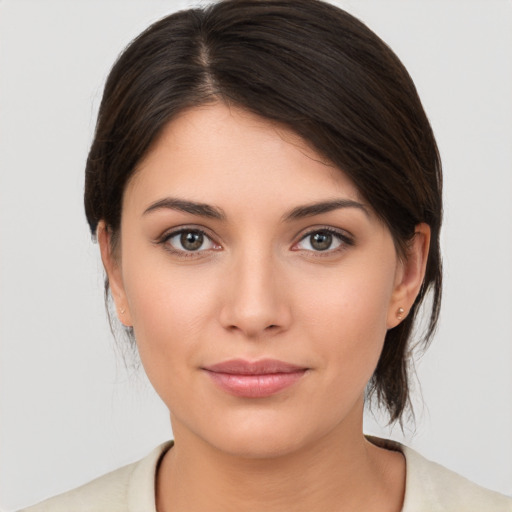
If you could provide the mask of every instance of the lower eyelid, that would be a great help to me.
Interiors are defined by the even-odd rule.
[[[191,256],[195,254],[199,254],[208,250],[220,248],[219,244],[216,243],[210,235],[203,230],[198,228],[186,228],[177,229],[167,233],[162,236],[157,240],[157,244],[160,244],[166,246],[168,251],[184,255],[186,254]],[[201,249],[196,251],[192,251],[184,249],[181,249],[174,247],[169,243],[171,239],[180,235],[187,232],[194,232],[199,233],[214,247],[209,247],[205,249]]]
[[[177,254],[188,257],[192,257],[211,250],[219,250],[223,247],[218,243],[203,229],[191,227],[183,227],[171,231],[164,234],[155,241],[156,244],[166,246],[168,251]],[[303,234],[299,240],[292,245],[292,250],[301,250],[313,253],[320,256],[332,254],[340,251],[349,246],[355,245],[353,239],[348,235],[332,228],[325,227],[312,230],[305,234]],[[190,250],[175,248],[169,242],[173,238],[185,232],[196,232],[202,234],[203,237],[208,240],[210,247],[194,251]],[[338,246],[332,249],[321,250],[293,248],[309,237],[320,232],[328,233],[334,237],[338,242]]]
[[[335,252],[344,246],[350,246],[354,245],[353,239],[344,233],[340,233],[340,232],[334,229],[325,227],[327,228],[320,228],[310,231],[302,236],[294,245],[295,246],[313,235],[320,232],[328,233],[334,237],[339,242],[339,246],[333,249],[327,249],[324,251],[309,249],[303,249],[311,252],[320,253],[326,254],[330,253]]]

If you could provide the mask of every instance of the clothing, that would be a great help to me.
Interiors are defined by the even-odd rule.
[[[370,442],[386,448],[401,451],[406,458],[406,490],[402,512],[512,512],[512,498],[485,489],[436,463],[429,461],[413,450],[398,443],[369,437]],[[83,486],[45,501],[19,512],[156,512],[155,501],[155,477],[158,464],[162,456],[173,445],[172,441],[158,447],[142,460],[123,467],[105,475]]]

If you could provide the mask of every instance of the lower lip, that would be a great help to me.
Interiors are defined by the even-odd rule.
[[[254,375],[218,373],[218,372],[207,371],[208,375],[220,388],[234,396],[250,398],[264,398],[275,394],[291,386],[304,376],[307,370],[301,370],[293,372],[285,373],[264,374]]]

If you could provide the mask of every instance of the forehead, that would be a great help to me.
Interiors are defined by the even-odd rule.
[[[356,187],[343,171],[334,166],[289,128],[241,109],[227,106],[221,102],[210,105],[192,108],[183,112],[168,124],[141,163],[127,187],[125,197],[130,205],[140,208],[147,202],[155,201],[167,194],[205,202],[217,201],[242,206],[279,204],[284,207],[341,196],[356,200],[361,200]]]

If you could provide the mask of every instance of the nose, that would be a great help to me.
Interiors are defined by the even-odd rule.
[[[230,331],[242,334],[248,338],[255,339],[279,333],[288,329],[291,321],[291,313],[284,277],[272,255],[265,252],[247,254],[247,252],[236,259],[225,281],[220,317],[223,327]]]

